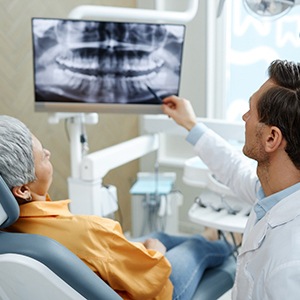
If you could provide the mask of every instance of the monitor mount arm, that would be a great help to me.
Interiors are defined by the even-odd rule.
[[[49,116],[48,122],[55,125],[61,120],[67,119],[69,124],[70,148],[71,170],[71,175],[68,179],[69,196],[72,201],[70,206],[73,213],[84,214],[94,214],[102,216],[107,216],[117,210],[117,196],[115,187],[111,186],[107,187],[102,185],[103,178],[109,171],[159,149],[159,138],[157,133],[137,137],[130,140],[86,155],[82,150],[81,136],[82,134],[82,127],[86,124],[98,124],[98,115],[94,113],[88,114],[80,113],[76,114],[56,113]]]

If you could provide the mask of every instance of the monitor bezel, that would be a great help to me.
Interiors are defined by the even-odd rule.
[[[34,110],[37,112],[46,112],[50,113],[61,112],[90,113],[106,113],[129,114],[162,114],[161,104],[122,103],[105,103],[71,102],[63,102],[57,101],[53,102],[49,101],[37,101],[36,96],[36,76],[35,53],[34,40],[33,23],[35,19],[55,20],[82,21],[103,22],[126,23],[151,24],[155,25],[160,24],[172,26],[179,26],[183,28],[183,38],[181,55],[180,60],[180,69],[178,87],[177,97],[179,95],[181,82],[184,50],[186,31],[186,26],[183,24],[179,24],[158,22],[154,23],[155,22],[119,21],[108,21],[79,19],[57,18],[53,18],[33,17],[31,20],[32,42],[33,56],[33,70],[34,104]]]

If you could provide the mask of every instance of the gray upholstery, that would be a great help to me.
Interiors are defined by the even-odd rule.
[[[221,265],[217,267],[206,270],[194,295],[193,300],[216,300],[229,290],[233,285],[235,277],[236,264],[236,260],[232,255]]]
[[[59,277],[65,281],[69,285],[87,299],[120,299],[118,295],[92,271],[76,256],[67,249],[55,241],[43,236],[26,234],[0,232],[0,254],[11,253],[24,255],[32,258],[42,263],[55,273]]]
[[[19,207],[17,202],[8,187],[5,183],[1,175],[0,177],[0,204],[3,209],[3,218],[5,215],[5,219],[4,222],[0,222],[0,229],[5,228],[9,226],[15,222],[18,219],[19,215]]]

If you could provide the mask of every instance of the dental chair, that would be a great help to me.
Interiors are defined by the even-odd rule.
[[[45,300],[62,299],[66,300],[93,299],[113,300],[122,299],[117,294],[76,256],[63,246],[55,241],[44,236],[21,233],[12,233],[0,231],[0,300],[23,300],[34,299]],[[19,218],[19,205],[0,175],[0,229],[4,229],[14,223]]]
[[[122,299],[113,290],[92,271],[75,255],[59,243],[49,238],[43,236],[31,234],[6,232],[0,230],[0,300],[28,299],[51,300],[55,299],[74,300],[81,299],[102,300],[107,300]],[[217,299],[231,288],[233,284],[235,273],[235,260],[231,256],[224,264],[218,267],[207,270],[204,275],[192,300],[213,300]],[[17,202],[0,175],[0,229],[5,229],[16,221],[19,216],[19,207]]]

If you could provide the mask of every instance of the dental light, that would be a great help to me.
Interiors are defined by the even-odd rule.
[[[262,19],[268,19],[273,20],[281,17],[289,12],[294,5],[300,4],[300,0],[244,0],[243,2],[245,7],[250,14],[257,18]]]
[[[256,18],[266,20],[274,20],[279,18],[288,13],[291,9],[293,7],[300,4],[300,0],[243,0],[243,3],[248,13]],[[221,14],[224,6],[225,0],[220,0],[217,15],[218,18]]]

